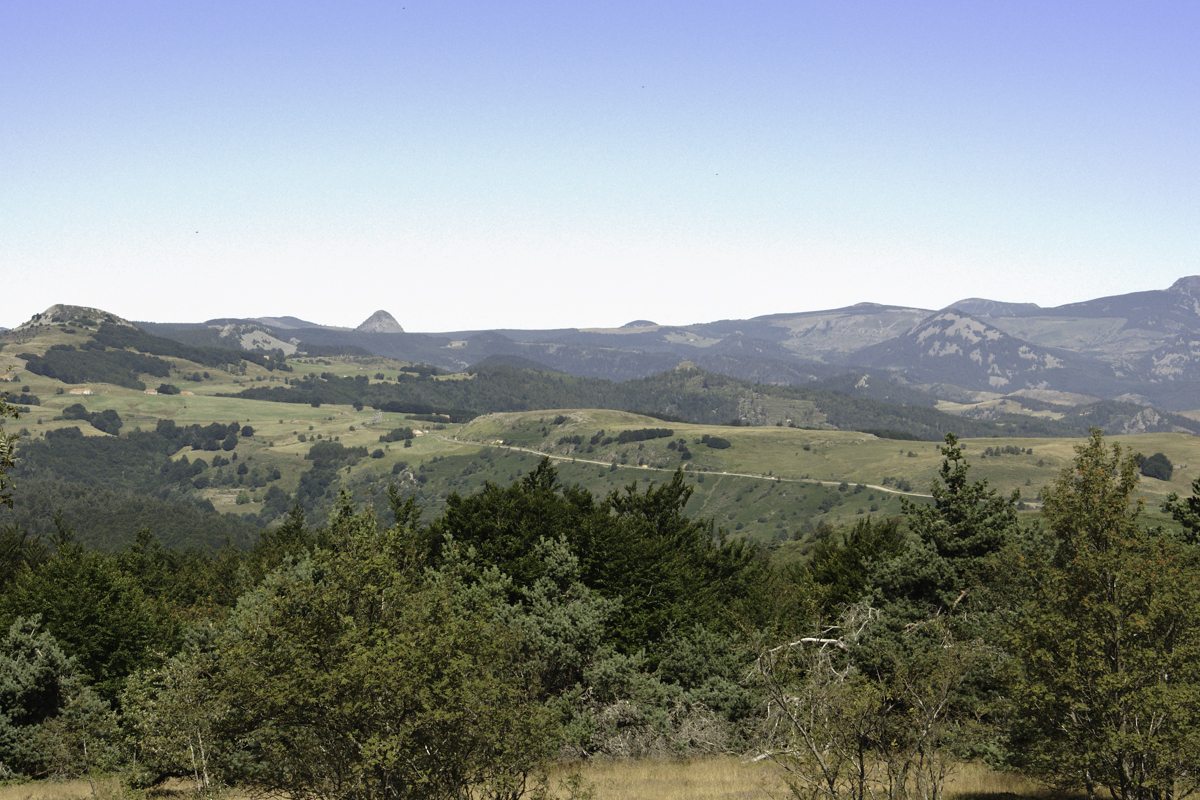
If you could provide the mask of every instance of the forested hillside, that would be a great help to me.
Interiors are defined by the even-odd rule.
[[[1016,436],[1061,435],[1086,431],[1087,425],[1012,413],[985,420],[953,416],[924,405],[897,404],[825,390],[752,384],[690,367],[623,382],[578,377],[500,361],[484,363],[457,379],[436,375],[401,374],[394,382],[373,382],[363,375],[348,377],[325,372],[288,379],[286,387],[253,387],[238,393],[238,397],[296,403],[357,404],[394,412],[444,415],[448,421],[461,422],[489,412],[565,408],[612,408],[673,420],[710,424],[767,425],[864,431],[890,438],[937,440],[949,429],[967,436],[1009,435]],[[1187,419],[1183,425],[1200,427]]]

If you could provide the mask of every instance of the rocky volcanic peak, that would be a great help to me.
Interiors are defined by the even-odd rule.
[[[391,314],[383,310],[378,310],[356,328],[355,330],[359,332],[370,333],[403,333],[404,330]]]
[[[56,326],[73,325],[81,327],[97,327],[104,322],[127,327],[136,327],[130,322],[113,314],[96,308],[61,304],[55,304],[43,312],[34,315],[26,322],[21,324],[16,330],[25,331],[46,326]]]

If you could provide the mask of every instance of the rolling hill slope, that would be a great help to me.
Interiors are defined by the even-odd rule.
[[[731,533],[769,543],[802,542],[822,523],[897,512],[903,494],[919,500],[938,465],[937,441],[946,430],[985,438],[967,444],[980,472],[1004,488],[1020,488],[1029,496],[1072,456],[1071,447],[1093,423],[1117,432],[1200,430],[1200,422],[1128,403],[1105,401],[1067,406],[1014,393],[1004,404],[1024,403],[1025,414],[1010,414],[1004,405],[967,404],[953,415],[934,409],[926,394],[890,380],[886,371],[844,374],[811,388],[754,384],[688,366],[622,383],[555,372],[517,357],[487,359],[470,372],[446,373],[423,365],[372,356],[304,358],[184,343],[156,336],[93,309],[61,309],[24,328],[0,334],[0,371],[10,382],[6,396],[23,405],[17,511],[0,513],[0,522],[44,534],[53,531],[55,511],[89,543],[114,547],[130,539],[142,521],[175,546],[210,547],[246,542],[298,500],[311,514],[324,515],[343,487],[384,509],[384,487],[394,483],[433,511],[451,493],[516,479],[545,456],[556,459],[565,479],[605,492],[684,469],[697,489],[691,507]],[[1199,440],[1191,432],[1133,436],[1129,445],[1143,452],[1165,452],[1178,467],[1172,482],[1147,482],[1145,489],[1153,504],[1168,490],[1187,492]],[[984,342],[1007,342],[983,323],[945,316],[928,330],[942,335],[955,326]],[[876,435],[926,438],[923,443]]]

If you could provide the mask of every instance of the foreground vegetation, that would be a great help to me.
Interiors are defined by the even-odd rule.
[[[548,459],[508,486],[489,482],[426,515],[395,480],[382,513],[343,494],[320,522],[295,505],[248,548],[171,551],[146,531],[115,552],[86,548],[62,519],[48,538],[0,531],[0,768],[13,777],[113,774],[134,788],[183,779],[194,789],[334,798],[507,798],[585,795],[568,764],[580,764],[600,791],[606,763],[740,753],[736,774],[762,769],[762,785],[806,797],[937,798],[952,790],[951,776],[962,763],[983,763],[1033,776],[1059,791],[1145,800],[1187,797],[1200,785],[1200,497],[1166,499],[1171,528],[1148,524],[1137,497],[1138,459],[1094,433],[1043,492],[1037,519],[1019,515],[1019,498],[972,478],[962,443],[947,436],[927,502],[903,501],[896,517],[869,516],[821,535],[802,561],[783,562],[689,514],[690,480],[680,468],[647,488],[635,485],[600,495],[564,481]],[[259,432],[230,426],[156,427],[153,436],[167,441],[222,442],[214,452],[233,452]],[[607,446],[679,445],[678,431],[660,426],[621,429]],[[11,437],[0,439],[0,501],[10,501]],[[744,443],[732,434],[684,444],[730,454]],[[313,468],[346,446],[329,442]],[[543,432],[509,425],[513,438]]]

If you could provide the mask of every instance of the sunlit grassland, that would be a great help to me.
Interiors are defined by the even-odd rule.
[[[771,764],[747,763],[734,758],[703,758],[683,761],[661,760],[617,761],[596,761],[572,767],[592,790],[596,800],[732,800],[744,798],[786,797],[786,787],[780,779],[779,773]]]
[[[941,458],[938,442],[882,439],[866,433],[783,427],[730,427],[671,422],[620,411],[577,409],[487,414],[465,425],[434,425],[399,414],[328,404],[316,406],[217,396],[255,386],[279,386],[289,377],[321,372],[395,380],[404,363],[385,358],[295,359],[292,373],[271,372],[249,363],[241,374],[208,368],[202,381],[183,380],[197,365],[176,361],[179,373],[167,379],[142,376],[150,390],[162,382],[174,383],[183,393],[162,395],[101,384],[73,386],[28,373],[15,355],[24,346],[13,342],[0,351],[0,373],[18,375],[18,384],[42,399],[15,425],[36,438],[55,428],[78,427],[86,436],[106,436],[83,422],[57,419],[68,405],[81,402],[89,411],[116,410],[125,422],[124,432],[153,428],[160,418],[182,425],[236,422],[254,427],[254,436],[240,440],[235,453],[253,468],[278,469],[282,477],[271,485],[291,493],[310,464],[305,458],[315,440],[334,440],[344,445],[382,451],[382,458],[363,458],[338,475],[351,487],[377,487],[396,480],[394,469],[422,477],[421,496],[429,506],[439,505],[450,491],[470,492],[489,480],[502,484],[536,465],[540,452],[554,456],[565,482],[578,483],[601,495],[632,482],[665,481],[675,469],[683,467],[695,491],[687,509],[731,533],[773,543],[803,538],[819,523],[843,524],[868,515],[894,515],[901,511],[901,487],[917,501],[935,479]],[[1082,437],[964,440],[974,477],[985,478],[1003,492],[1019,490],[1032,509],[1040,492],[1071,460]],[[1187,495],[1200,467],[1200,437],[1183,434],[1145,434],[1109,438],[1145,454],[1164,452],[1177,468],[1171,481],[1142,480],[1140,489],[1150,516],[1162,518],[1158,508],[1169,491]],[[257,513],[267,488],[225,487],[205,488],[202,493],[222,512]],[[642,428],[671,428],[672,437],[631,443],[590,444],[601,429],[608,436]],[[381,434],[404,425],[421,432],[411,444],[378,442]],[[729,440],[729,449],[713,449],[700,442],[705,435]],[[986,448],[1020,447],[1021,453],[985,456]],[[185,451],[174,456],[212,460],[213,453]],[[530,450],[504,458],[498,458],[503,446]],[[57,331],[53,334],[67,344],[82,337]],[[581,437],[583,446],[562,443],[563,438]],[[682,458],[678,440],[683,440],[690,458]]]
[[[20,336],[17,332],[6,333],[7,341],[3,350],[0,354],[0,377],[20,365],[14,355],[21,353],[32,353],[43,356],[47,350],[56,345],[78,345],[92,337],[92,331],[77,328],[73,332],[64,327],[56,326],[46,326]]]
[[[672,439],[658,439],[622,445],[614,443],[577,454],[581,458],[607,462],[613,460],[656,467],[743,473],[793,479],[810,479],[881,485],[887,479],[907,481],[915,493],[927,492],[941,463],[940,442],[883,439],[858,432],[793,429],[781,427],[726,427],[667,422],[633,414],[599,410],[555,410],[484,415],[463,427],[458,436],[475,441],[500,441],[567,456],[577,452],[556,443],[565,436],[580,435],[586,442],[601,429],[610,437],[622,430],[652,427],[671,428],[674,439],[685,438],[693,458],[686,462],[667,446]],[[962,440],[975,476],[986,479],[1003,492],[1018,490],[1030,501],[1074,459],[1074,448],[1084,442],[1082,437],[1062,438],[994,438]],[[1156,433],[1107,437],[1109,441],[1147,455],[1162,451],[1176,465],[1172,481],[1142,480],[1141,491],[1149,506],[1157,506],[1168,492],[1187,493],[1200,468],[1200,437],[1175,433]],[[698,442],[705,434],[726,439],[733,445],[727,449],[712,449]],[[986,448],[1019,447],[1023,453],[985,456]],[[552,425],[559,415],[567,419],[562,424]]]

